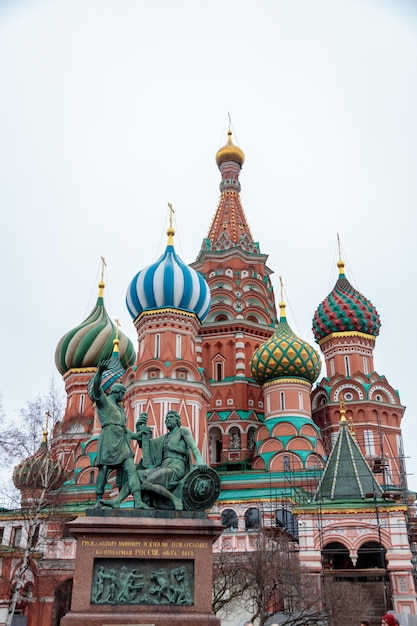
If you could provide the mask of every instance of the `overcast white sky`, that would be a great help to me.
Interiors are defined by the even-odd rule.
[[[336,236],[339,231],[348,279],[375,304],[383,322],[375,353],[375,367],[398,390],[407,409],[403,424],[410,488],[417,489],[415,279],[417,176],[417,3],[412,0],[237,0],[201,2],[193,0],[120,0],[0,0],[0,193],[2,212],[0,259],[1,289],[0,325],[3,345],[0,390],[7,415],[12,420],[27,400],[46,393],[52,376],[61,381],[54,364],[54,350],[61,335],[81,322],[96,303],[101,254],[107,259],[105,303],[111,316],[121,318],[123,331],[135,342],[135,332],[124,302],[127,285],[136,272],[157,258],[166,244],[167,202],[175,204],[176,249],[187,264],[195,260],[218,203],[220,174],[213,159],[218,148],[226,142],[227,112],[231,112],[235,140],[247,154],[241,177],[243,205],[255,239],[268,256],[277,295],[279,274],[284,278],[289,324],[312,344],[311,320],[315,309],[336,281]]]

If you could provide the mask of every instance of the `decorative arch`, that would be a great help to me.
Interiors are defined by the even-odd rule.
[[[310,437],[317,438],[318,434],[316,428],[308,424],[304,425],[300,428],[300,435]]]
[[[332,541],[334,542],[329,542],[323,547],[322,552],[323,568],[328,569],[338,570],[345,569],[353,569],[353,565],[348,548],[340,541]]]
[[[288,422],[281,422],[275,426],[272,430],[271,435],[277,437],[298,436],[298,432],[296,427],[292,424]]]
[[[301,460],[298,456],[293,453],[288,454],[284,451],[280,452],[270,459],[268,467],[269,471],[287,471],[285,472],[303,470],[303,464]]]
[[[289,441],[286,448],[288,450],[303,450],[305,451],[310,450],[314,450],[314,448],[312,444],[308,439],[301,437],[295,437]]]
[[[276,452],[284,449],[283,446],[282,442],[278,440],[273,438],[269,438],[269,439],[263,441],[261,445],[259,447],[258,454],[265,454],[271,452]]]
[[[269,438],[270,436],[269,431],[267,427],[263,425],[258,429],[257,436],[257,441],[259,442]]]
[[[333,401],[338,403],[340,396],[340,394],[344,394],[345,392],[352,391],[358,396],[353,398],[353,400],[362,400],[365,398],[365,394],[363,388],[356,385],[352,384],[352,382],[348,382],[339,386],[334,392]]]
[[[397,404],[393,394],[385,387],[381,385],[373,385],[369,391],[369,399],[374,399],[381,402],[388,402],[392,404]],[[378,396],[379,394],[382,398],[382,400],[378,400],[376,396]]]
[[[229,318],[228,315],[224,313],[221,313],[215,316],[213,321],[216,322],[228,321]]]
[[[194,375],[190,369],[185,367],[178,367],[180,368],[176,368],[173,372],[173,377],[174,379],[183,380],[193,381],[195,380]]]
[[[324,467],[324,463],[323,460],[319,455],[315,454],[310,454],[307,458],[305,464],[307,469],[308,468],[313,468],[317,467],[321,469],[325,468]]]
[[[322,405],[326,404],[327,402],[327,395],[325,391],[321,391],[312,397],[312,409],[315,409]]]
[[[88,455],[84,455],[77,458],[74,464],[74,470],[78,470],[91,467],[91,461],[89,456]]]
[[[260,471],[262,470],[266,470],[266,467],[265,462],[263,458],[259,456],[257,456],[254,460],[252,464],[252,469]]]
[[[379,568],[385,570],[387,566],[386,557],[386,550],[378,541],[368,541],[363,543],[358,550],[357,569],[372,569]]]
[[[78,475],[76,483],[80,485],[95,485],[96,479],[97,479],[98,469],[97,467],[93,467],[90,465],[85,467]]]

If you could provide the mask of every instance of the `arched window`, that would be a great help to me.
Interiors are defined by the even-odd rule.
[[[304,408],[303,403],[303,393],[301,392],[298,393],[299,405],[299,410],[302,411],[303,411]]]
[[[182,358],[182,338],[180,334],[177,334],[176,337],[176,358],[178,359]]]
[[[364,374],[368,374],[368,362],[367,357],[363,357],[363,366]]]
[[[353,569],[353,564],[349,555],[349,551],[342,543],[338,542],[331,542],[326,545],[322,551],[322,556],[324,567],[330,569]]]
[[[156,334],[155,337],[155,349],[154,354],[155,358],[159,358],[160,356],[160,334]]]
[[[386,556],[385,558],[386,550],[378,542],[372,541],[368,541],[361,546],[358,551],[358,558],[356,567],[359,569],[377,568],[386,569]]]
[[[221,522],[226,529],[233,532],[238,530],[238,517],[235,511],[231,509],[225,509],[221,514]]]
[[[221,381],[223,378],[223,363],[221,362],[216,362],[215,365],[215,380],[217,381]]]
[[[285,410],[285,396],[284,392],[280,392],[280,408],[281,410]]]
[[[211,428],[209,432],[210,448],[210,459],[211,463],[220,463],[222,459],[222,434],[219,428]]]
[[[249,452],[250,452],[252,456],[255,450],[256,436],[256,429],[252,427],[252,428],[249,429],[248,434],[247,441],[247,445]]]
[[[84,394],[81,394],[80,396],[79,409],[80,413],[83,413],[84,409],[85,398]]]
[[[261,517],[260,513],[258,509],[253,507],[248,509],[245,513],[245,529],[250,531],[251,530],[255,530],[261,527]]]
[[[347,377],[350,377],[350,365],[349,358],[347,355],[344,357],[345,365],[345,373]]]
[[[229,449],[240,450],[241,446],[241,439],[239,429],[235,427],[230,430],[229,437]]]

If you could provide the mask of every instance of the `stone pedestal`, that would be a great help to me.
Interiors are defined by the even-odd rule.
[[[68,524],[68,531],[77,538],[77,550],[71,608],[70,612],[61,619],[61,626],[169,626],[178,621],[189,626],[220,626],[220,621],[211,613],[212,593],[212,545],[219,535],[222,528],[218,523],[208,520],[203,512],[116,510],[92,510]]]

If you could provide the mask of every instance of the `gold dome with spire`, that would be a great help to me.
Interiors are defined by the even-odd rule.
[[[222,163],[229,161],[237,162],[242,168],[245,160],[245,156],[242,150],[237,146],[233,144],[232,139],[232,132],[229,128],[228,135],[228,139],[227,144],[219,149],[216,154],[216,162],[218,167],[220,167]]]

